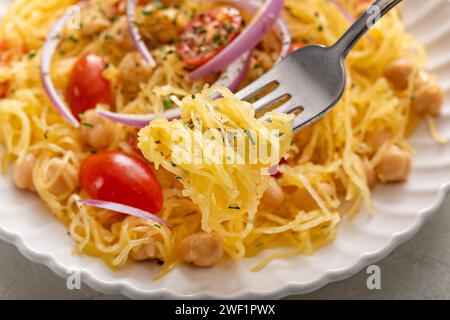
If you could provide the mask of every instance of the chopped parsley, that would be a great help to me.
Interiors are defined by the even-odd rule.
[[[148,6],[149,7],[144,7],[146,8],[142,9],[142,14],[146,16],[150,15],[151,14],[153,10],[152,11],[152,7]]]
[[[169,99],[165,99],[164,101],[163,99],[163,105],[165,110],[171,109],[172,108],[174,103],[173,102],[173,101]]]
[[[212,39],[214,42],[218,42],[220,39],[221,38],[219,33],[217,33],[213,35]]]
[[[70,35],[68,39],[72,42],[74,43],[78,43],[79,41],[77,38],[72,35]]]
[[[158,10],[164,9],[164,5],[159,1],[153,1],[154,4]]]
[[[28,55],[28,59],[30,60],[34,58],[37,54],[36,52],[30,52]]]

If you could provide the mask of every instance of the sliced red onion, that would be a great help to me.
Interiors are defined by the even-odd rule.
[[[284,18],[280,15],[274,24],[274,28],[277,34],[279,35],[282,45],[277,63],[288,56],[291,50],[292,40],[290,30],[287,23]],[[241,10],[246,12],[251,15],[256,14],[260,9],[262,4],[262,0],[223,0],[222,2],[232,5]],[[200,1],[213,2],[217,0],[202,0]]]
[[[111,121],[123,124],[124,125],[138,128],[142,128],[148,125],[150,121],[160,118],[166,118],[169,120],[177,119],[181,117],[181,111],[179,108],[175,108],[158,114],[143,114],[145,115],[126,114],[118,113],[97,109],[97,114]]]
[[[131,36],[137,50],[152,68],[156,67],[156,63],[152,55],[148,49],[144,41],[143,40],[136,22],[136,17],[135,19],[136,14],[137,0],[127,0],[127,17],[129,29]]]
[[[141,115],[117,113],[100,109],[97,109],[97,114],[113,122],[119,123],[131,127],[142,128],[148,125],[153,120],[159,118],[166,118],[169,120],[177,119],[181,117],[181,111],[178,107],[159,114],[147,114]],[[251,59],[251,52],[247,52],[240,58],[229,66],[226,71],[222,73],[218,80],[214,84],[214,85],[227,87],[234,92],[245,77],[249,67]]]
[[[122,204],[118,203],[99,200],[87,199],[84,199],[76,201],[82,204],[95,207],[112,211],[137,217],[145,219],[150,220],[159,224],[163,225],[170,226],[166,221],[153,214],[143,210],[137,208]]]
[[[278,174],[279,170],[279,165],[274,165],[276,166],[271,166],[273,167],[269,168],[269,174],[270,176],[274,176]]]
[[[221,75],[217,81],[212,86],[223,86],[229,88],[232,92],[236,91],[240,84],[244,79],[248,71],[250,64],[251,60],[252,50],[247,52],[237,60],[230,65]]]
[[[166,118],[170,120],[176,119],[181,117],[181,111],[177,108],[158,114],[135,115],[115,113],[103,110],[97,110],[98,114],[114,122],[120,123],[124,125],[139,128],[147,126],[150,121],[159,118]],[[224,86],[228,88],[232,91],[236,90],[245,77],[251,62],[251,51],[248,51],[227,67],[213,86]],[[278,17],[274,26],[276,31],[280,36],[282,44],[278,61],[288,56],[291,48],[291,36],[288,25],[282,17]],[[259,11],[262,4],[261,0],[225,0],[224,3],[229,3],[253,15]],[[212,1],[210,0],[200,0],[203,1]]]
[[[40,75],[44,90],[45,90],[46,94],[51,102],[62,116],[65,119],[74,127],[79,127],[79,122],[69,109],[67,108],[66,104],[59,95],[52,81],[50,72],[51,66],[52,58],[60,42],[61,36],[66,23],[73,16],[73,10],[68,10],[52,27],[42,48],[42,54],[40,68]],[[81,10],[83,1],[75,5]]]
[[[206,76],[214,72],[222,71],[234,61],[248,51],[256,46],[270,29],[278,18],[283,7],[284,0],[266,0],[262,7],[256,15],[252,22],[241,34],[216,56],[211,60],[198,68],[190,75],[189,80],[196,80]]]

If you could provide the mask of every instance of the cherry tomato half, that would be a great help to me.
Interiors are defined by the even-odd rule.
[[[91,155],[82,162],[79,174],[80,185],[92,199],[115,202],[131,206],[154,213],[160,212],[163,204],[163,194],[159,182],[146,162],[137,157],[121,152],[114,152],[110,151],[97,154]]]
[[[106,63],[102,57],[89,53],[80,58],[74,67],[70,76],[68,87],[66,93],[66,99],[74,115],[79,119],[79,114],[96,107],[97,103],[106,103],[112,106],[113,102],[113,97],[110,82],[103,76],[102,72],[106,67]]]
[[[142,153],[138,146],[138,140],[137,133],[135,134],[130,134],[128,138],[128,143],[137,154],[141,155]]]
[[[7,63],[8,58],[8,54],[9,47],[8,43],[4,40],[2,41],[0,41],[0,65]],[[7,94],[8,88],[9,87],[8,82],[0,82],[0,99],[5,98]]]
[[[181,40],[177,47],[177,51],[185,62],[189,65],[195,67],[202,65],[214,57],[239,35],[243,22],[242,16],[237,8],[229,7],[217,7],[203,13],[198,16],[191,21],[182,33],[180,37]]]
[[[11,55],[8,51],[10,50],[9,44],[5,41],[7,40],[4,40],[0,41],[0,65],[2,65],[8,63],[10,59]]]
[[[290,54],[304,47],[305,46],[307,45],[303,43],[292,43],[291,45]]]
[[[8,88],[9,86],[7,82],[3,82],[1,83],[0,84],[0,99],[2,99],[6,97],[8,92]]]

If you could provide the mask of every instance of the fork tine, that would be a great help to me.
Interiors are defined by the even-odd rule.
[[[280,85],[279,87],[265,95],[255,102],[253,104],[254,107],[257,112],[262,110],[263,109],[272,105],[279,101],[288,94]]]
[[[304,109],[302,113],[297,116],[293,119],[293,130],[295,131],[300,129],[318,120],[327,114],[327,109],[326,109],[322,112],[318,114],[313,111],[310,110],[312,109]]]
[[[278,83],[275,76],[276,74],[273,69],[268,72],[252,83],[238,92],[236,94],[237,98],[241,100],[246,100],[250,99],[255,96],[269,86],[274,83]]]
[[[283,113],[290,113],[294,111],[299,108],[303,108],[302,107],[299,103],[294,97],[290,97],[292,98],[288,101],[287,101],[277,108],[275,109],[278,111],[279,111]]]

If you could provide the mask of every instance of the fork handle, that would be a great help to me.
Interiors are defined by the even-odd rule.
[[[360,16],[340,39],[336,43],[333,47],[335,49],[339,52],[341,57],[345,58],[353,47],[354,47],[361,37],[369,31],[370,27],[374,25],[377,21],[402,1],[403,0],[377,0]]]

